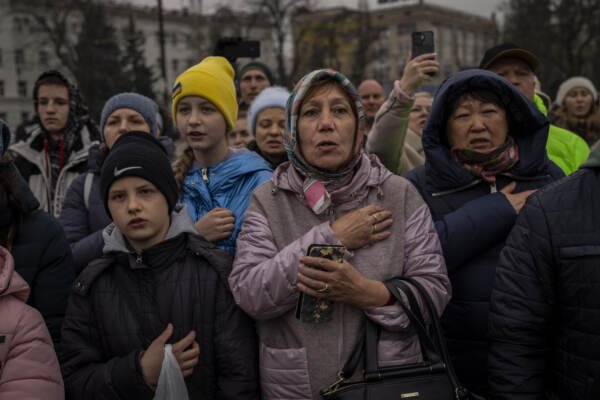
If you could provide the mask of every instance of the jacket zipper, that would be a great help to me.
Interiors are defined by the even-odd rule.
[[[202,168],[201,173],[202,171],[202,178],[208,187],[209,181],[208,168]]]

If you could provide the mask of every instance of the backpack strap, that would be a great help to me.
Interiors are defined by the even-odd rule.
[[[86,175],[84,183],[84,203],[87,211],[88,209],[89,211],[89,201],[94,175],[92,172],[87,172]]]

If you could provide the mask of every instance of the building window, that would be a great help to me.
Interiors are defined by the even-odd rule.
[[[378,65],[373,67],[373,78],[379,82],[387,82],[389,73],[388,72],[388,67],[385,65]]]
[[[21,122],[25,122],[29,120],[29,112],[21,112]]]
[[[16,32],[20,32],[19,33],[23,31],[23,19],[20,17],[14,17],[13,20],[13,26]]]
[[[456,33],[456,43],[457,65],[458,63],[460,69],[464,68],[465,64],[466,64],[465,59],[464,45],[465,41],[464,40],[464,34],[462,31],[458,30]]]
[[[409,53],[411,49],[412,44],[410,40],[404,39],[400,39],[398,49],[400,58],[404,60],[407,58]]]
[[[417,29],[415,24],[398,24],[397,27],[397,34],[400,35],[410,34]]]
[[[376,30],[376,39],[383,39],[388,38],[390,34],[389,29],[388,27],[383,27]]]
[[[7,121],[7,113],[3,112],[0,112],[0,119],[6,121]]]
[[[473,32],[467,32],[465,36],[466,54],[466,62],[467,66],[474,66],[476,62],[476,50],[475,37]]]
[[[174,74],[178,74],[179,70],[179,60],[175,59],[174,59],[170,62],[172,62],[172,69],[174,73]]]
[[[25,57],[24,52],[22,49],[18,49],[16,50],[15,51],[15,64],[18,66],[23,66],[25,63]]]
[[[18,93],[19,97],[23,97],[23,98],[27,97],[27,83],[24,81],[19,81],[18,84]]]
[[[171,42],[173,46],[176,46],[178,41],[177,33],[175,32],[173,32],[171,36]]]
[[[4,81],[0,81],[0,96],[2,96],[2,98],[5,94],[5,90]]]
[[[3,62],[3,53],[1,48],[0,50],[0,67],[2,66]]]
[[[42,49],[39,53],[39,64],[44,67],[47,67],[48,65],[48,55],[47,51],[43,50]]]

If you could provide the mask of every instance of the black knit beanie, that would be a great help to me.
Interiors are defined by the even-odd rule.
[[[177,201],[178,193],[177,185],[165,150],[158,140],[146,132],[132,131],[122,135],[117,139],[103,164],[101,173],[100,188],[105,208],[109,216],[108,201],[108,194],[110,187],[115,180],[128,176],[135,176],[148,180],[164,195],[168,203],[169,213],[173,211]]]

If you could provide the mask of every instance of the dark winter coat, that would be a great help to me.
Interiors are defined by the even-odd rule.
[[[122,234],[111,224],[104,231],[104,256],[92,262],[78,277],[71,296],[63,328],[63,345],[60,357],[67,396],[73,399],[153,399],[154,393],[144,382],[139,361],[140,354],[171,322],[175,330],[168,343],[175,343],[194,329],[200,348],[200,360],[192,375],[185,379],[190,399],[258,399],[257,338],[250,319],[236,306],[227,284],[227,276],[231,267],[231,256],[197,236],[186,208],[179,205],[172,215],[170,229],[164,241],[143,251],[139,256],[129,249]]]
[[[452,75],[440,87],[423,133],[423,141],[426,157],[425,165],[409,172],[407,176],[417,188],[430,208],[441,242],[452,286],[453,296],[444,313],[442,320],[450,352],[459,378],[464,385],[478,394],[484,395],[487,391],[487,368],[488,346],[487,326],[489,300],[492,288],[492,283],[500,252],[517,216],[516,212],[504,195],[497,192],[513,181],[518,182],[514,193],[532,189],[536,189],[564,175],[560,169],[548,159],[545,148],[548,130],[548,122],[543,114],[516,89],[504,79],[487,71],[469,70]],[[497,93],[504,103],[509,122],[509,132],[519,147],[519,161],[509,170],[497,176],[496,185],[492,185],[474,176],[452,158],[446,137],[446,113],[451,102],[465,92],[465,89],[487,89]]]
[[[102,230],[112,222],[106,211],[100,191],[100,175],[103,158],[100,149],[100,145],[95,145],[90,148],[88,156],[88,172],[79,175],[69,187],[61,211],[60,220],[67,238],[71,245],[75,267],[78,273],[93,260],[102,256],[103,241],[102,236]],[[160,137],[161,144],[165,147],[170,158],[175,150],[172,141],[169,137]],[[88,174],[92,174],[87,207],[86,204],[86,189],[85,185]]]
[[[600,203],[600,147],[596,147],[587,163],[583,164],[580,170],[532,195],[522,210],[502,252],[493,288],[490,309],[490,397],[494,399],[544,399],[544,392],[552,392],[562,400],[599,398],[599,392],[591,393],[592,384],[600,385]]]
[[[70,248],[61,226],[58,221],[47,213],[38,209],[39,204],[23,179],[11,163],[0,163],[0,174],[16,173],[12,185],[21,192],[21,215],[12,217],[16,230],[10,251],[14,259],[16,270],[32,289],[27,303],[37,309],[43,316],[49,331],[55,344],[60,343],[60,331],[67,304],[70,288],[76,277]],[[0,226],[1,231],[7,227]]]

